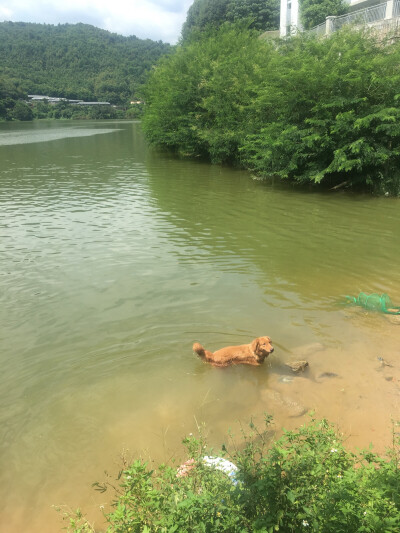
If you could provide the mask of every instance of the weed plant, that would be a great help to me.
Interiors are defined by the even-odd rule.
[[[155,471],[145,462],[137,460],[121,472],[114,493],[111,512],[105,514],[109,533],[191,532],[245,532],[270,533],[274,532],[369,533],[394,533],[400,531],[400,494],[399,443],[393,430],[393,445],[385,456],[379,456],[370,449],[354,453],[345,448],[342,436],[325,420],[314,420],[294,431],[287,431],[277,440],[272,440],[270,431],[271,417],[265,416],[266,427],[261,430],[250,422],[250,431],[243,431],[242,443],[238,448],[233,438],[217,452],[209,449],[202,435],[184,439],[188,457],[194,466],[183,476],[178,476],[176,466],[160,465]],[[204,464],[204,455],[216,455],[227,458],[239,467],[235,482],[224,473]],[[75,533],[95,531],[79,512],[68,516],[68,530]],[[106,491],[111,485],[95,483],[96,489]]]

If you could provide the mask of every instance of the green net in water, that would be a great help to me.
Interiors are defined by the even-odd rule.
[[[360,306],[365,308],[369,310],[378,311],[388,314],[400,314],[400,307],[393,306],[390,297],[386,294],[378,295],[380,294],[375,293],[368,295],[362,292],[356,297],[350,296],[345,296],[348,303]]]

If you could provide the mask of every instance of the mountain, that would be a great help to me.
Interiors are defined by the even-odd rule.
[[[21,93],[39,94],[91,101],[107,101],[113,104],[124,104],[133,98],[140,97],[141,87],[149,70],[161,56],[170,52],[172,47],[166,43],[140,39],[134,36],[126,37],[84,24],[62,24],[56,25],[16,22],[1,22],[0,27],[0,84],[15,85]]]

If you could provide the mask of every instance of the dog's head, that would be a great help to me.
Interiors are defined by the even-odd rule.
[[[267,336],[263,336],[265,337],[260,337],[253,340],[251,344],[251,348],[257,359],[259,363],[262,363],[267,356],[274,351],[274,349],[271,343],[271,339]]]

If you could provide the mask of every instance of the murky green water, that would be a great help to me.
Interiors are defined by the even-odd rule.
[[[221,444],[228,429],[266,411],[274,412],[277,430],[305,422],[307,409],[315,409],[318,416],[329,416],[357,446],[374,442],[379,447],[390,443],[390,417],[399,418],[400,390],[399,324],[384,316],[338,305],[344,294],[357,295],[360,291],[386,293],[400,306],[400,200],[349,195],[302,192],[254,180],[248,173],[199,163],[180,161],[147,148],[137,123],[46,122],[29,124],[0,124],[0,439],[0,531],[55,532],[63,527],[52,505],[80,506],[93,517],[109,496],[94,493],[90,484],[103,478],[103,470],[116,471],[118,454],[125,449],[160,461],[181,456],[180,439],[204,420],[212,443]],[[271,335],[276,349],[264,367],[234,367],[222,370],[204,365],[191,351],[192,342],[199,341],[212,351],[225,345],[249,342],[258,335]],[[301,358],[310,361],[309,372],[293,379],[284,363]],[[377,357],[384,357],[394,366],[383,368]],[[331,379],[318,377],[328,371],[339,375]]]

